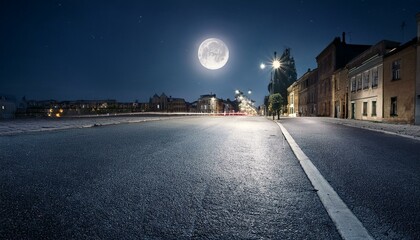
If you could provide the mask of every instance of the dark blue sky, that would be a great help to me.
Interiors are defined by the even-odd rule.
[[[188,101],[195,101],[200,95],[212,92],[223,98],[233,98],[235,89],[247,90],[252,89],[252,98],[261,104],[266,93],[270,75],[269,69],[261,70],[258,65],[263,61],[268,62],[276,50],[280,55],[289,46],[296,63],[298,78],[309,69],[317,67],[315,57],[337,36],[346,31],[348,44],[374,44],[383,39],[405,42],[416,36],[415,14],[420,11],[420,2],[416,0],[384,1],[266,1],[262,0],[220,1],[165,1],[138,1],[55,0],[45,1],[0,0],[0,92],[13,95],[19,98],[26,95],[27,99],[49,99],[64,100],[87,99],[116,99],[120,101],[146,101],[155,93],[184,98]],[[200,42],[209,37],[221,38],[228,46],[231,56],[225,68],[214,71],[203,68],[197,59],[197,50]],[[405,22],[404,33],[400,27]]]

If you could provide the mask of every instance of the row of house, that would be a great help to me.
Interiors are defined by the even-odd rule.
[[[40,117],[47,116],[52,117],[71,116],[91,114],[124,113],[143,112],[154,112],[177,113],[181,112],[198,113],[229,113],[238,112],[239,108],[237,101],[226,100],[218,98],[213,93],[200,96],[197,101],[190,103],[181,98],[168,97],[163,93],[159,96],[156,94],[148,100],[150,102],[118,102],[114,99],[96,100],[83,100],[67,101],[45,100],[40,101],[23,99],[18,102],[14,96],[4,95],[0,95],[0,119],[5,119],[19,117]]]
[[[418,29],[417,37],[404,44],[387,40],[383,40],[371,46],[367,45],[360,45],[346,44],[344,32],[342,39],[336,38],[317,56],[317,69],[309,70],[288,88],[288,112],[290,116],[323,116],[363,120],[415,124],[420,124],[420,13],[416,15]]]
[[[167,97],[163,92],[159,97],[157,94],[150,98],[149,103],[149,110],[156,112],[180,112],[203,113],[229,113],[238,111],[238,105],[236,101],[232,101],[229,99],[226,100],[218,98],[213,93],[201,95],[198,100],[191,103],[187,102],[182,98],[174,98],[171,96]]]

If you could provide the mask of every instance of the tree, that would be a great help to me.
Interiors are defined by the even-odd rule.
[[[282,94],[276,93],[275,94],[271,94],[269,98],[269,111],[273,113],[273,121],[274,119],[276,114],[277,114],[277,118],[279,121],[280,117],[280,110],[283,103],[283,99],[281,95]]]

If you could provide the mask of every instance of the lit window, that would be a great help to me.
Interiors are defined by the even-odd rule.
[[[1,109],[4,110],[5,108],[5,106],[2,106]]]

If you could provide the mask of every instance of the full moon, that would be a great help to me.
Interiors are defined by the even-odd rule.
[[[198,52],[198,58],[200,62],[205,68],[213,70],[219,69],[223,67],[227,62],[229,58],[229,52],[228,48],[224,42],[219,39],[215,38],[209,38],[202,42],[199,47]]]

